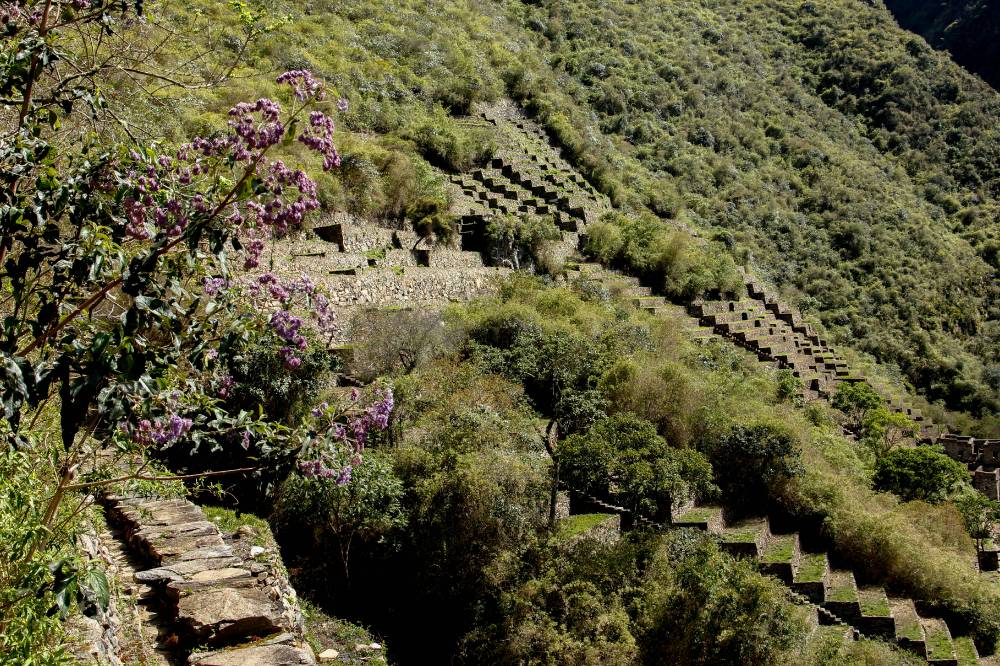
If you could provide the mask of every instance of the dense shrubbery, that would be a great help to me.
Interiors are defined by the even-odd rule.
[[[467,168],[492,152],[481,130],[458,123],[448,112],[464,112],[475,102],[511,94],[536,116],[590,180],[633,213],[672,217],[725,242],[727,252],[665,233],[660,219],[647,223],[662,233],[619,257],[680,298],[718,289],[735,289],[729,251],[779,285],[786,297],[820,320],[836,336],[898,368],[932,400],[982,415],[997,409],[1000,389],[1000,333],[995,302],[1000,239],[995,229],[998,137],[990,122],[998,107],[997,96],[893,25],[886,10],[841,0],[804,13],[794,0],[749,7],[688,5],[662,17],[654,3],[516,2],[468,5],[447,1],[431,13],[412,0],[391,8],[354,0],[310,7],[278,2],[275,13],[288,12],[290,20],[265,35],[262,48],[248,48],[238,74],[306,64],[337,83],[338,92],[353,102],[346,121],[358,134],[343,142],[346,168],[320,182],[325,204],[371,215],[403,216],[432,225],[440,216],[424,216],[429,201],[443,201],[443,184],[428,167]],[[191,92],[198,105],[154,99],[152,117],[173,136],[209,125],[246,86],[235,76],[209,92]],[[210,59],[220,57],[225,39],[239,41],[242,27],[216,6],[203,8],[219,29],[212,33]],[[607,259],[617,254],[611,232],[598,227],[592,249]],[[186,8],[168,2],[163,18],[185,28],[197,21]]]
[[[607,3],[550,0],[527,7],[520,18],[566,79],[564,89],[577,105],[596,112],[602,131],[628,141],[642,167],[635,172],[673,180],[662,192],[679,217],[697,226],[725,230],[734,246],[750,251],[753,264],[785,290],[785,296],[819,318],[835,334],[901,369],[934,400],[979,413],[997,409],[998,395],[991,370],[998,364],[994,345],[982,345],[980,336],[996,322],[995,232],[986,221],[996,217],[997,135],[992,120],[1000,102],[995,94],[897,28],[883,8],[842,1],[804,9],[795,1],[746,6],[693,3],[663,14],[655,2]]]
[[[904,500],[920,500],[933,503],[940,502],[963,485],[967,485],[969,476],[967,467],[944,454],[927,447],[895,449],[887,452],[877,460],[873,481],[876,489],[895,493]]]
[[[557,448],[556,455],[560,465],[560,479],[574,491],[612,501],[635,514],[661,521],[668,520],[670,507],[681,504],[690,498],[708,499],[714,489],[712,482],[712,469],[707,460],[695,450],[672,447],[658,434],[653,424],[631,414],[623,413],[599,421],[585,434],[571,436]]]
[[[658,289],[675,299],[686,302],[707,294],[733,296],[742,293],[742,281],[732,258],[719,245],[697,243],[687,234],[679,230],[666,228],[654,218],[643,216],[633,218],[612,214],[589,227],[584,251],[603,262],[623,267],[644,278]]]

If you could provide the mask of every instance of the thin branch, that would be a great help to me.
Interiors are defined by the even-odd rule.
[[[172,481],[207,478],[257,471],[262,467],[256,466],[235,469],[197,473],[184,475],[165,475],[157,476],[129,475],[112,479],[93,482],[74,484],[66,486],[66,490],[74,490],[96,488],[131,481]]]

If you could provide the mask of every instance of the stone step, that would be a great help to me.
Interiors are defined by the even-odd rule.
[[[859,600],[861,608],[860,629],[865,635],[877,637],[889,641],[895,641],[896,625],[888,599],[884,589],[880,587],[863,587],[858,590]]]
[[[721,548],[735,556],[746,557],[755,559],[759,558],[767,547],[770,537],[769,523],[767,517],[758,517],[746,519],[736,523],[728,525],[721,532]]]
[[[678,527],[688,527],[718,533],[722,531],[724,523],[722,507],[716,506],[699,506],[687,510],[674,517],[672,521],[673,526]]]
[[[256,575],[267,570],[236,556],[232,548],[225,543],[216,525],[206,519],[201,508],[183,499],[164,500],[110,497],[105,500],[106,515],[123,529],[123,540],[138,557],[155,566],[132,571],[135,584],[150,587],[149,601],[158,600],[157,618],[171,618],[171,632],[177,635],[179,649],[236,644],[252,638],[278,633],[287,628],[286,611],[279,593]]]
[[[905,598],[890,598],[889,603],[892,614],[895,620],[895,638],[899,646],[912,652],[922,657],[926,655],[926,641],[925,632],[912,600]]]
[[[828,580],[824,606],[832,612],[853,626],[859,624],[861,617],[861,607],[857,585],[852,571],[847,570],[831,570]]]
[[[976,647],[971,637],[965,636],[953,638],[958,666],[978,666],[979,662],[979,655]]]

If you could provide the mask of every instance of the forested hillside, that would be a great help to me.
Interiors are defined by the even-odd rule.
[[[475,131],[453,122],[475,102],[510,94],[523,101],[568,149],[568,154],[617,204],[687,223],[716,235],[841,341],[896,367],[928,398],[979,415],[997,410],[1000,382],[1000,338],[997,271],[1000,266],[997,197],[1000,193],[1000,96],[914,36],[897,28],[886,9],[860,2],[678,3],[666,11],[655,1],[597,3],[554,0],[537,3],[396,3],[391,10],[376,4],[349,2],[278,6],[275,15],[287,13],[224,86],[163,104],[161,121],[178,133],[198,128],[265,72],[307,65],[330,80],[353,103],[345,124],[357,133],[344,143],[345,169],[323,185],[325,203],[365,214],[400,215],[442,210],[444,194],[427,165],[464,168],[491,149]],[[182,7],[164,13],[180,26],[193,26],[196,19]],[[206,13],[221,24],[230,19],[227,9],[205,6]]]
[[[953,0],[932,2],[927,0],[886,0],[886,5],[894,14],[902,27],[922,35],[933,47],[948,50],[955,60],[969,70],[978,74],[985,80],[995,87],[1000,87],[1000,5],[992,0]]]
[[[552,2],[527,10],[525,19],[537,32],[554,65],[575,83],[575,99],[595,110],[603,131],[621,138],[620,148],[636,156],[648,172],[670,176],[670,212],[719,233],[843,340],[902,367],[911,380],[934,397],[971,410],[995,409],[997,392],[997,252],[998,136],[995,123],[1000,97],[913,36],[894,28],[888,13],[860,2],[805,3],[785,2],[680,4],[658,13],[655,3]]]

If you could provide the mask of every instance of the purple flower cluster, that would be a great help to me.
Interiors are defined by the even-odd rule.
[[[383,432],[388,426],[389,418],[394,407],[394,396],[390,387],[383,391],[379,391],[376,400],[358,417],[351,419],[350,426],[353,436],[356,452],[361,453],[367,441],[369,433],[373,428]]]
[[[331,303],[327,296],[320,292],[310,278],[304,275],[297,279],[284,281],[271,273],[264,273],[249,285],[249,291],[261,308],[269,307],[263,301],[269,300],[278,306],[269,319],[270,328],[277,336],[288,344],[280,350],[285,365],[291,370],[301,366],[301,359],[298,354],[306,348],[306,340],[301,331],[304,322],[303,318],[292,313],[292,307],[299,303],[305,308],[318,331],[323,334],[331,334],[337,330],[334,311]]]
[[[229,110],[229,125],[236,135],[220,142],[210,142],[210,155],[220,154],[227,148],[232,148],[232,157],[238,161],[249,161],[257,159],[262,152],[281,141],[285,134],[285,127],[281,120],[281,106],[276,102],[266,98],[260,98],[254,103],[240,103]]]
[[[364,446],[372,429],[385,430],[388,426],[391,413],[394,408],[394,396],[390,387],[377,392],[373,401],[359,412],[356,406],[351,408],[348,413],[331,408],[328,403],[321,403],[312,410],[312,416],[324,424],[319,430],[327,432],[327,439],[312,439],[305,446],[313,452],[311,457],[299,463],[299,470],[305,477],[325,479],[336,479],[336,484],[343,485],[350,482],[353,468],[361,463]],[[323,444],[332,447],[334,457],[350,455],[350,461],[342,466],[325,462],[331,455],[329,450],[321,450]],[[357,389],[351,392],[351,402],[356,405],[361,397]],[[345,427],[344,418],[348,421]]]
[[[237,233],[253,232],[244,247],[246,268],[258,267],[266,238],[300,226],[306,214],[319,207],[316,184],[303,170],[290,168],[280,160],[271,161],[264,159],[265,152],[285,139],[287,130],[280,103],[262,97],[255,102],[237,104],[229,110],[228,133],[197,138],[179,148],[174,156],[163,155],[153,158],[131,151],[133,170],[127,174],[125,183],[129,191],[124,199],[125,232],[131,238],[146,241],[160,233],[170,236],[179,236],[192,221],[211,222],[219,215],[223,202],[230,209],[229,214],[217,221]],[[324,169],[330,170],[341,162],[333,141],[334,122],[321,112],[313,111],[309,117],[309,125],[299,138],[302,143],[323,156]],[[323,84],[308,71],[296,70],[281,74],[276,81],[290,85],[297,99],[307,103],[324,99]],[[236,191],[215,191],[219,180],[213,177],[221,169],[236,170],[231,182],[243,183],[251,175],[261,178],[261,185],[249,198],[235,198]]]
[[[311,461],[304,461],[299,463],[299,469],[301,474],[308,478],[331,479],[335,478],[335,482],[339,487],[350,483],[353,469],[352,465],[347,465],[339,469],[327,467],[321,460],[313,460]]]
[[[214,296],[224,289],[229,287],[229,281],[221,277],[214,277],[210,278],[205,278],[203,284],[203,292],[207,295]]]
[[[324,87],[322,82],[315,78],[309,70],[291,70],[284,73],[277,77],[276,82],[280,84],[287,84],[291,86],[295,95],[299,100],[304,101],[308,99],[314,99],[321,102],[325,97]]]
[[[236,383],[232,376],[224,373],[218,380],[218,385],[217,394],[219,398],[224,399],[228,398],[233,388],[235,387]]]
[[[291,228],[300,226],[305,214],[319,207],[315,182],[302,171],[289,169],[282,161],[278,160],[270,164],[264,181],[266,188],[276,196],[266,202],[252,201],[247,204],[247,208],[254,214],[257,222],[281,235],[285,233]],[[280,197],[288,186],[296,187],[299,194],[294,202],[286,202]]]
[[[167,445],[184,436],[191,428],[193,424],[191,419],[178,416],[177,414],[172,414],[168,417],[153,420],[147,419],[142,419],[132,433],[133,440],[142,445],[156,444],[162,446]]]
[[[341,165],[341,158],[333,142],[334,124],[332,119],[319,111],[313,111],[310,115],[310,123],[308,128],[300,135],[298,140],[312,150],[323,156],[323,171],[329,171]]]

